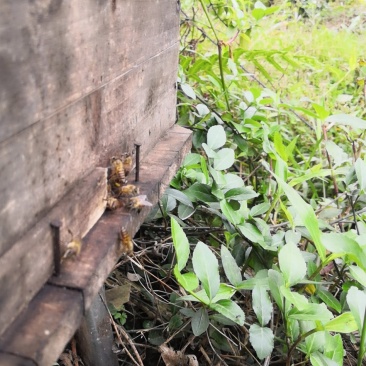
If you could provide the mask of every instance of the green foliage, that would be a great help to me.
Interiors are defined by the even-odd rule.
[[[361,47],[361,36],[354,29],[330,31],[320,24],[317,13],[331,22],[339,19],[336,12],[305,5],[309,22],[299,21],[298,8],[285,3],[268,8],[264,3],[236,0],[211,2],[207,0],[184,0],[182,4],[182,33],[178,101],[178,123],[193,130],[193,152],[187,155],[181,168],[162,199],[161,209],[154,212],[155,218],[170,218],[176,258],[173,274],[187,294],[179,299],[194,303],[194,310],[182,309],[182,314],[190,318],[193,334],[197,337],[206,333],[219,349],[231,352],[216,330],[225,325],[242,326],[245,321],[244,299],[250,302],[255,315],[248,316],[245,324],[249,329],[249,341],[260,360],[280,352],[290,365],[297,350],[314,365],[342,365],[346,336],[358,331],[358,365],[362,362],[366,347],[365,295],[366,281],[366,177],[365,136],[366,126],[364,104],[359,94],[366,75]],[[189,219],[223,232],[208,238],[188,240],[184,232]],[[282,327],[275,328],[271,321],[275,316]],[[352,21],[358,24],[356,14]]]

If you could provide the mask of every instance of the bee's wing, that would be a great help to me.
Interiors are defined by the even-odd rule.
[[[136,197],[139,201],[140,201],[141,205],[145,206],[149,206],[149,207],[153,206],[152,203],[147,200],[147,196],[145,195],[140,195]]]

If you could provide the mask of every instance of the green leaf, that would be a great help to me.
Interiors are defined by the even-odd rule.
[[[194,207],[191,201],[186,194],[176,189],[168,188],[167,188],[165,192],[167,194],[173,197],[178,201],[189,207],[193,208]]]
[[[217,259],[207,245],[201,242],[198,242],[193,253],[193,257],[192,260],[194,271],[201,282],[204,289],[205,289],[206,293],[210,300],[212,300],[218,291],[220,285],[219,268]]]
[[[337,254],[343,254],[341,255],[347,254],[351,260],[355,262],[365,270],[366,268],[366,256],[364,252],[358,243],[354,240],[348,237],[346,233],[323,233],[322,236],[322,241],[325,247],[330,251]]]
[[[182,220],[184,220],[188,218],[195,212],[195,208],[188,206],[187,206],[184,204],[180,203],[178,207],[178,217]]]
[[[326,338],[324,353],[325,356],[332,360],[336,362],[336,364],[342,366],[343,364],[344,351],[342,338],[340,334],[337,334],[333,336],[329,333],[327,332],[325,336]]]
[[[284,287],[284,282],[285,282],[282,274],[274,270],[270,269],[268,271],[268,283],[271,294],[277,305],[282,312],[284,304],[283,300],[284,300],[283,296],[281,292],[281,287]]]
[[[233,164],[235,160],[235,154],[233,149],[228,148],[224,148],[220,150],[219,150],[216,155],[214,159],[214,168],[217,170],[224,170],[230,168]]]
[[[304,225],[307,229],[313,240],[319,255],[322,261],[324,261],[326,257],[325,249],[321,241],[321,233],[318,222],[317,218],[311,206],[304,201],[297,191],[290,186],[286,183],[280,178],[278,176],[274,175],[278,183],[286,194],[287,198],[289,199],[295,210],[301,219]]]
[[[226,140],[226,134],[224,129],[221,125],[217,125],[212,127],[208,130],[207,137],[207,144],[210,148],[214,150],[219,148],[223,146],[225,144]]]
[[[227,318],[231,320],[240,325],[244,325],[245,316],[243,311],[239,306],[238,304],[231,300],[220,300],[219,302],[209,304],[210,308],[218,312],[223,315]]]
[[[252,242],[255,243],[264,243],[264,238],[262,234],[260,232],[257,227],[249,223],[245,223],[242,225],[238,225],[237,227],[244,236]]]
[[[286,147],[283,143],[281,134],[279,132],[275,132],[274,137],[274,146],[276,150],[276,151],[282,159],[286,162],[288,161],[288,156],[287,154]]]
[[[242,280],[242,277],[240,269],[237,264],[235,260],[228,249],[223,245],[221,247],[221,259],[225,274],[229,281],[233,286],[236,286],[240,284]]]
[[[286,244],[281,249],[278,256],[280,268],[284,276],[286,282],[286,286],[290,287],[300,282],[305,277],[306,273],[306,264],[301,252],[297,246],[293,244]]]
[[[362,332],[362,327],[363,329],[365,318],[364,320],[366,308],[366,296],[365,292],[360,290],[354,286],[352,286],[348,291],[346,299],[349,307],[354,318],[356,322],[359,332]]]
[[[366,162],[360,158],[358,158],[354,165],[357,178],[360,189],[362,193],[366,193]]]
[[[253,217],[261,215],[267,212],[268,211],[270,207],[270,203],[266,202],[253,206],[250,210],[250,216]],[[255,193],[254,190],[253,192]]]
[[[242,219],[241,215],[239,211],[235,211],[226,200],[221,200],[220,202],[220,206],[221,210],[229,222],[233,224],[234,225],[236,225],[240,223]]]
[[[203,117],[210,113],[210,111],[208,107],[204,104],[198,104],[195,106],[200,117]]]
[[[271,355],[274,347],[274,337],[273,333],[271,329],[266,327],[263,328],[256,324],[252,324],[249,330],[250,338],[250,342],[256,352],[259,359],[263,359]]]
[[[366,287],[366,274],[365,270],[364,270],[358,266],[352,265],[351,266],[350,264],[349,269],[351,276],[363,286]]]
[[[342,308],[340,302],[328,291],[324,289],[318,289],[317,294],[317,295],[328,307],[333,309],[337,312],[340,313]]]
[[[248,187],[239,187],[228,190],[225,194],[225,198],[229,200],[238,200],[236,201],[248,200],[257,197],[259,194],[255,192],[252,188]]]
[[[200,308],[194,315],[191,319],[192,330],[194,335],[198,336],[205,332],[207,329],[209,325],[209,318],[208,313],[206,308]]]
[[[174,275],[179,283],[185,290],[189,292],[193,291],[198,288],[199,284],[198,280],[195,274],[192,272],[181,274],[177,266],[178,265],[175,265],[174,270]]]
[[[256,285],[257,287],[257,285],[264,288],[264,289],[268,290],[269,288],[268,278],[252,278],[245,280],[240,283],[236,286],[237,290],[253,290]]]
[[[280,286],[280,293],[286,298],[287,302],[293,304],[296,308],[300,310],[304,308],[308,305],[308,301],[306,297],[303,295],[296,292],[292,291],[288,288],[284,286]]]
[[[259,322],[262,327],[266,325],[270,320],[272,315],[273,309],[272,303],[267,292],[264,288],[259,286],[255,286],[252,293],[253,309],[257,317]]]
[[[357,330],[357,324],[354,317],[351,312],[344,312],[344,313],[337,317],[331,320],[324,325],[324,329],[331,332],[345,333],[349,333],[353,332]]]
[[[181,83],[180,86],[184,94],[190,98],[194,100],[196,99],[196,95],[194,91],[191,86],[187,84]]]
[[[351,115],[343,114],[335,114],[337,115],[332,115],[327,118],[326,122],[330,123],[334,123],[340,125],[344,125],[349,126],[355,129],[366,129],[366,121],[360,118]]]
[[[290,318],[302,321],[314,321],[327,322],[333,317],[331,312],[329,311],[324,303],[318,304],[310,303],[300,309],[294,308],[288,313]]]
[[[322,106],[318,104],[314,103],[312,105],[316,112],[319,119],[321,120],[325,120],[329,115],[329,111],[328,111]]]
[[[190,252],[189,242],[183,230],[175,219],[171,217],[171,227],[173,243],[176,253],[177,260],[177,264],[179,271],[182,271],[185,267],[187,263]]]
[[[217,293],[213,299],[212,298],[212,303],[219,302],[217,301],[229,299],[235,294],[236,290],[236,289],[231,286],[224,283],[220,283],[219,289]]]
[[[184,192],[189,198],[192,202],[201,201],[206,203],[209,202],[215,202],[217,201],[216,197],[211,194],[211,190],[210,186],[200,183],[196,182],[191,186],[184,191]]]
[[[190,153],[188,154],[187,154],[184,160],[183,165],[183,166],[188,167],[190,166],[199,164],[201,157],[201,155],[194,153]]]
[[[330,359],[319,352],[318,351],[310,354],[310,358],[311,364],[313,366],[342,366],[342,363],[340,364]]]

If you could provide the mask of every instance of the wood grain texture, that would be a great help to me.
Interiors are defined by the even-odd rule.
[[[0,114],[3,119],[0,125],[0,142],[36,123],[52,115],[69,105],[101,88],[113,80],[177,43],[179,26],[176,2],[169,0],[151,0],[147,1],[127,0],[89,0],[81,1],[39,0],[35,1],[21,0],[3,0],[0,5],[0,67],[2,71],[0,82]]]
[[[7,354],[0,352],[0,365],[3,366],[37,366],[33,361],[25,359],[21,357],[13,355]]]
[[[171,126],[175,118],[175,95],[174,84],[176,77],[177,49],[171,48],[158,56],[150,59],[130,72],[106,85],[102,88],[46,120],[40,122],[0,143],[0,169],[1,173],[0,188],[1,203],[0,208],[0,256],[33,225],[41,218],[43,214],[59,200],[76,180],[86,175],[97,165],[106,166],[110,156],[125,151],[131,151],[135,140],[142,142],[142,156],[151,149],[163,132]]]
[[[52,274],[54,267],[52,237],[50,222],[54,220],[62,221],[61,233],[62,251],[66,250],[66,244],[71,241],[73,237],[80,238],[86,234],[102,215],[106,207],[107,181],[107,173],[105,168],[96,168],[88,177],[81,179],[75,187],[22,238],[8,251],[0,259],[0,307],[2,316],[0,318],[0,335],[27,305]]]
[[[48,366],[52,365],[64,348],[65,345],[72,336],[81,321],[83,313],[83,303],[82,294],[78,291],[46,285],[37,295],[29,305],[26,312],[17,317],[12,326],[7,332],[0,337],[0,351],[20,356],[33,361],[37,366]]]

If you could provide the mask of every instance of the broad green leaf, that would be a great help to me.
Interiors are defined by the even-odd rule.
[[[236,289],[231,286],[224,283],[220,283],[219,289],[218,291],[212,300],[213,303],[222,300],[230,299],[235,293],[236,291]]]
[[[235,211],[226,200],[221,200],[220,203],[220,207],[223,214],[224,214],[228,221],[234,225],[240,224],[239,223],[243,220],[239,211]]]
[[[366,268],[366,255],[358,243],[354,240],[347,236],[347,233],[323,233],[322,236],[322,241],[325,247],[330,251],[336,254],[343,254],[341,255],[347,254],[351,260],[355,262],[365,270]]]
[[[205,116],[209,113],[210,113],[210,111],[208,107],[204,104],[198,104],[195,106],[200,117],[204,117]]]
[[[301,233],[297,231],[291,230],[287,230],[285,234],[285,240],[287,244],[291,244],[296,245],[300,242],[301,238]]]
[[[365,270],[364,270],[358,266],[352,265],[351,266],[350,264],[349,269],[351,276],[363,286],[366,288],[366,274]]]
[[[212,300],[218,291],[220,285],[219,268],[217,259],[207,245],[201,242],[198,242],[194,250],[192,260],[194,271],[197,276],[201,282],[204,289],[205,289],[206,293],[210,300]]]
[[[325,336],[326,332],[324,331],[319,331],[312,334],[305,338],[305,342],[306,350],[307,354],[310,354],[322,349],[325,343]]]
[[[202,143],[202,147],[204,150],[208,158],[214,159],[217,155],[218,154],[205,143]]]
[[[202,307],[197,311],[191,319],[191,324],[193,333],[196,337],[200,335],[206,331],[209,325],[209,319],[207,311],[207,309]]]
[[[253,309],[261,326],[265,326],[270,320],[272,315],[273,309],[272,303],[267,292],[264,288],[257,285],[254,288],[252,293]]]
[[[298,176],[292,179],[291,180],[289,183],[290,186],[294,186],[302,183],[311,179],[316,178],[322,178],[328,176],[330,176],[332,174],[332,170],[330,169],[322,169],[322,170],[307,172],[301,174],[301,176]]]
[[[324,329],[331,332],[348,333],[353,332],[357,330],[357,324],[354,317],[351,312],[344,312],[344,313],[333,319],[328,322],[324,325]]]
[[[359,186],[362,193],[366,193],[366,162],[360,158],[358,158],[354,165],[355,170]]]
[[[297,246],[293,244],[285,244],[281,249],[278,256],[280,268],[284,276],[286,282],[286,286],[290,287],[297,284],[305,277],[306,273],[306,264],[301,252]]]
[[[344,351],[342,338],[340,334],[337,334],[333,336],[329,333],[327,331],[326,336],[326,340],[325,344],[324,355],[330,359],[336,362],[336,364],[342,366],[343,364]]]
[[[328,291],[324,289],[318,289],[317,294],[317,295],[328,307],[333,309],[338,313],[340,313],[342,307],[339,301]]]
[[[188,295],[177,298],[181,301],[187,301],[196,302],[200,302],[203,304],[208,305],[210,302],[210,300],[207,295],[205,291],[204,289],[194,292],[190,291],[191,295]]]
[[[205,177],[205,182],[203,183],[208,184],[209,182],[209,173],[207,168],[207,164],[205,159],[202,155],[200,158],[200,161],[201,169]]]
[[[316,112],[319,119],[321,120],[325,120],[329,115],[329,111],[328,111],[322,106],[318,104],[314,103],[312,105]]]
[[[217,170],[224,170],[230,168],[233,164],[235,160],[235,154],[233,149],[227,148],[223,148],[217,152],[215,157],[214,160],[214,168]]]
[[[241,283],[242,279],[241,271],[237,264],[235,260],[228,249],[223,245],[221,247],[221,259],[225,274],[229,281],[233,286],[237,286]]]
[[[281,287],[283,286],[284,288],[284,279],[282,274],[281,273],[271,269],[269,269],[268,272],[268,283],[271,294],[277,305],[281,311],[283,311],[284,301],[283,303],[284,298],[281,292]]]
[[[194,100],[196,99],[196,95],[194,91],[191,86],[187,84],[181,83],[180,86],[184,94],[190,98]]]
[[[318,352],[311,353],[310,356],[311,365],[314,366],[342,366],[342,364],[336,363],[338,362],[332,360],[324,355],[317,351]]]
[[[194,207],[191,201],[185,193],[175,189],[169,188],[167,188],[165,192],[167,194],[173,197],[178,201],[189,207],[193,208]]]
[[[250,216],[253,217],[261,215],[265,213],[269,210],[270,206],[270,203],[266,202],[253,206],[250,210]]]
[[[201,155],[194,153],[190,153],[188,154],[187,154],[184,160],[183,165],[183,166],[188,167],[193,165],[197,165],[200,163]]]
[[[348,156],[340,146],[335,143],[331,140],[327,140],[325,143],[325,146],[328,153],[332,158],[336,166],[343,164],[343,163],[348,161]]]
[[[355,129],[366,129],[366,121],[360,118],[351,115],[343,114],[335,114],[337,115],[332,115],[327,118],[326,122],[330,123],[334,123],[336,124],[349,126]]]
[[[274,146],[276,150],[276,151],[282,159],[286,162],[288,161],[288,156],[287,154],[286,147],[283,143],[282,139],[282,135],[278,132],[275,132],[274,137]]]
[[[188,206],[184,204],[180,203],[178,207],[178,217],[182,220],[184,220],[188,218],[195,212],[195,208]]]
[[[211,190],[210,186],[200,183],[195,182],[192,186],[191,186],[184,191],[184,192],[189,198],[192,202],[200,201],[205,202],[215,202],[217,201],[216,197],[211,194]]]
[[[169,331],[173,331],[177,329],[183,325],[183,322],[182,317],[180,313],[177,313],[170,318],[168,328],[169,326]]]
[[[303,295],[299,293],[292,291],[288,288],[284,286],[280,286],[280,292],[286,299],[289,303],[293,304],[296,308],[300,310],[304,308],[308,305],[308,299]]]
[[[263,328],[256,324],[252,324],[249,330],[249,335],[250,333],[249,339],[251,344],[256,352],[259,359],[263,359],[271,355],[274,347],[274,335],[271,329],[266,327]]]
[[[212,303],[209,305],[211,309],[215,310],[229,319],[240,325],[244,325],[245,316],[243,311],[236,302],[235,302],[231,300],[221,300],[215,303]]]
[[[238,284],[236,287],[238,290],[253,290],[255,286],[259,286],[265,288],[263,289],[269,290],[269,287],[268,278],[250,278],[252,279],[245,280]]]
[[[248,239],[252,242],[255,243],[264,243],[264,238],[262,234],[260,232],[257,227],[249,223],[244,223],[243,225],[239,225],[237,226],[241,233]]]
[[[274,175],[279,185],[280,185],[293,206],[297,214],[298,214],[313,240],[319,255],[322,261],[324,261],[326,256],[325,249],[321,241],[321,233],[318,222],[317,218],[311,206],[304,201],[297,191],[290,186],[286,183],[280,178],[278,176]]]
[[[190,252],[189,242],[183,230],[175,219],[171,217],[171,225],[172,237],[177,259],[177,264],[179,271],[182,271],[185,267],[187,263]]]
[[[349,307],[354,318],[356,322],[359,332],[362,332],[362,327],[363,329],[365,319],[366,303],[366,296],[365,292],[360,290],[354,286],[352,286],[348,291],[346,299]]]
[[[259,194],[254,191],[251,187],[239,187],[228,190],[225,194],[226,199],[241,201],[242,200],[248,200],[257,197]]]
[[[207,144],[211,149],[215,150],[221,147],[225,144],[226,140],[226,134],[224,129],[221,125],[217,125],[212,127],[208,130],[207,137]]]
[[[294,308],[289,312],[289,317],[293,319],[304,321],[319,321],[324,323],[329,321],[333,316],[331,312],[329,311],[324,303],[318,304],[310,303],[300,309]]]
[[[198,280],[195,274],[192,272],[181,274],[177,266],[178,265],[175,265],[174,270],[174,275],[179,283],[185,290],[189,292],[193,291],[198,288],[199,284]]]

